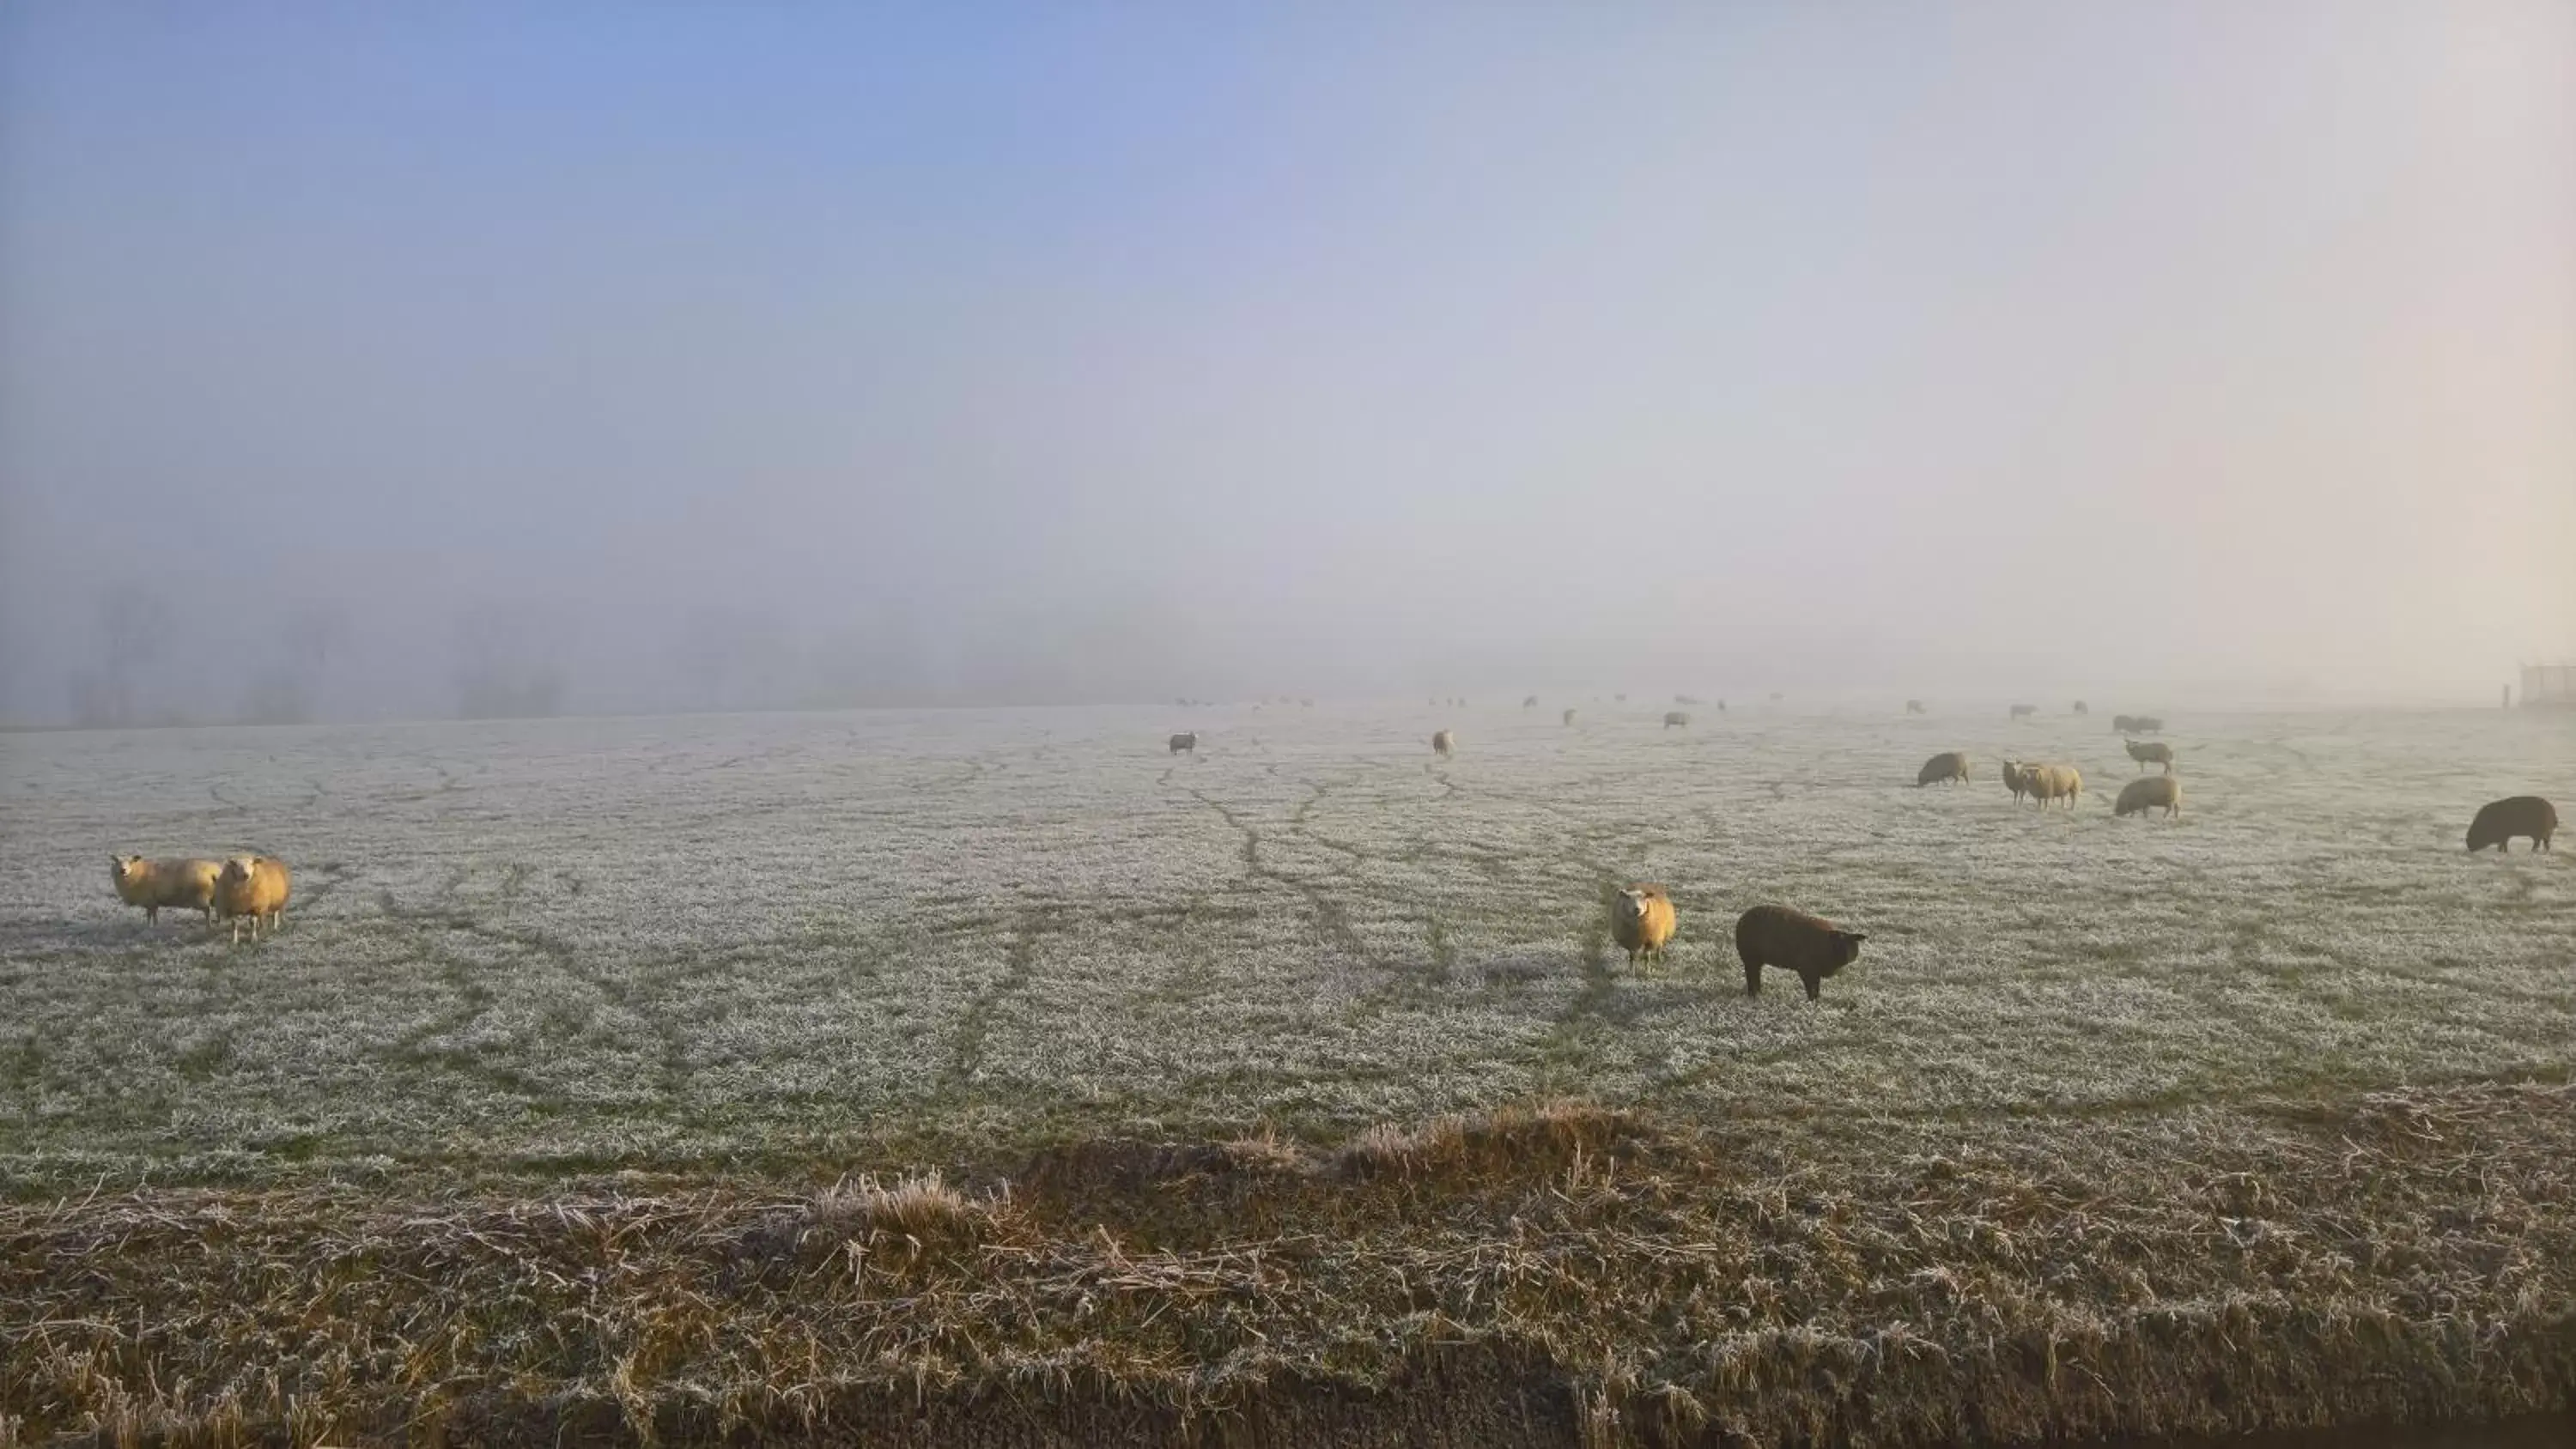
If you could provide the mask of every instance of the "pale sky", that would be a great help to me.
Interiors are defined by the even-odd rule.
[[[40,0],[0,7],[0,721],[63,719],[104,656],[103,595],[166,600],[168,645],[129,669],[138,708],[229,719],[299,617],[337,629],[311,689],[328,714],[443,714],[479,650],[561,671],[570,708],[1490,691],[1582,685],[2181,698],[2313,689],[2371,699],[2490,702],[2519,659],[2576,658],[2576,4],[2520,3],[1188,6],[143,5]]]

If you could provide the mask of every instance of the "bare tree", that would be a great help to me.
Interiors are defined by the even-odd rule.
[[[125,586],[108,589],[99,596],[99,662],[94,668],[75,673],[72,683],[74,721],[86,727],[123,727],[137,722],[136,689],[139,677],[164,656],[175,629],[175,614],[166,598],[152,590]]]
[[[561,711],[566,672],[554,659],[546,622],[540,611],[499,603],[485,603],[460,616],[457,627],[459,716],[465,718],[520,718],[553,716]]]
[[[773,616],[727,606],[703,606],[693,610],[674,633],[670,649],[673,662],[686,683],[691,707],[718,709],[742,708],[772,703],[789,653],[785,629]]]
[[[243,711],[244,722],[269,724],[300,723],[313,718],[313,697],[333,655],[341,649],[348,631],[341,616],[324,604],[305,604],[291,613],[278,633],[281,657],[255,674],[247,690]]]

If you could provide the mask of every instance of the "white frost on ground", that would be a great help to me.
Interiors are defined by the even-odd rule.
[[[306,1158],[620,1161],[1058,1132],[1213,1132],[1259,1120],[1324,1131],[1554,1091],[1686,1112],[1983,1113],[2162,1103],[2526,1072],[2564,1076],[2576,1054],[2576,832],[2555,855],[2467,856],[2466,820],[2487,799],[2536,791],[2576,808],[2576,726],[2524,713],[2168,717],[2186,793],[2183,819],[2113,819],[2108,801],[2137,769],[2097,720],[1716,718],[1665,732],[1659,711],[1585,702],[1572,729],[1513,710],[1332,707],[1295,712],[1058,710],[759,716],[6,736],[0,756],[0,1179],[247,1170]],[[149,926],[111,892],[105,858],[253,849],[290,860],[298,889],[283,936],[236,952],[199,924]],[[1865,954],[1813,1004],[1781,973],[1747,1001],[1730,939],[1734,914],[1761,900],[1796,904],[1871,934]],[[1613,878],[1667,883],[1682,925],[1667,965],[1634,975],[1607,942],[1598,890]],[[2080,765],[2089,789],[2075,813],[2016,808],[1995,773],[2002,755]],[[1973,784],[1916,789],[1916,767],[1948,747],[1974,752]],[[1169,756],[1166,735],[1199,727],[1200,758]],[[1428,733],[1456,726],[1459,756],[1435,762]]]

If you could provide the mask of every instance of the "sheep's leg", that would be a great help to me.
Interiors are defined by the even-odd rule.
[[[147,905],[147,924],[157,924],[157,906]]]
[[[1807,997],[1811,1001],[1820,999],[1822,978],[1818,975],[1810,972],[1802,972],[1801,977]]]
[[[1758,996],[1761,980],[1762,967],[1758,961],[1747,960],[1744,964],[1744,971],[1746,982],[1746,992],[1749,997]]]

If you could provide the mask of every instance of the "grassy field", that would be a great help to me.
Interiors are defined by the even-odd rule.
[[[289,1415],[258,1290],[160,1351],[113,1316],[174,1295],[177,1256],[103,1259],[76,1284],[62,1254],[199,1214],[276,1225],[244,1261],[400,1257],[403,1213],[455,1227],[542,1209],[663,1225],[672,1264],[745,1224],[829,1221],[829,1241],[875,1241],[842,1176],[943,1171],[959,1185],[960,1260],[915,1245],[876,1267],[911,1285],[871,1331],[795,1370],[731,1342],[771,1309],[700,1283],[704,1336],[535,1351],[551,1309],[453,1263],[410,1275],[526,1329],[412,1358],[398,1400],[476,1405],[493,1437],[514,1402],[609,1405],[631,1435],[839,1402],[882,1416],[893,1383],[985,1395],[998,1383],[1180,1415],[1320,1381],[1557,1384],[1529,1414],[1600,1439],[1723,1431],[1877,1438],[2226,1426],[2549,1406],[2576,1380],[2576,1247],[2563,1147],[2576,1147],[2576,853],[2468,857],[2461,836],[2477,804],[2520,792],[2576,803],[2576,721],[2507,712],[2167,717],[2186,792],[2182,819],[2113,819],[2108,797],[2136,771],[2102,717],[1887,719],[1742,710],[1667,732],[1657,709],[1591,703],[1570,729],[1546,708],[947,712],[7,736],[0,758],[0,1185],[14,1204],[0,1241],[0,1435],[141,1425],[199,1435]],[[2089,1387],[1995,1347],[2070,1313],[2116,1358],[2163,1312],[2229,1340],[2237,1301],[2446,1365],[2429,1386],[2185,1379],[2168,1391],[2094,1363]],[[288,929],[253,949],[118,904],[105,857],[245,849],[295,864]],[[1760,901],[1793,903],[1870,934],[1865,954],[1810,1004],[1786,975],[1744,997],[1731,922]],[[1932,1387],[1860,1395],[1832,1346],[1913,1333],[1958,1377],[1984,1292],[1986,1373],[2046,1386],[1978,1424]],[[1633,972],[1607,942],[1602,887],[1638,878],[1670,887],[1682,930],[1664,966]],[[1497,1278],[1553,1220],[1640,1317]],[[1830,1274],[1758,1251],[1775,1230],[1816,1253],[1839,1204],[1916,1244]],[[1080,1312],[1044,1294],[1100,1236],[1115,1262],[1171,1257],[1154,1317],[1095,1277]],[[1709,1345],[1802,1331],[1797,1421],[1742,1417],[1766,1380]],[[2073,813],[2016,808],[1994,768],[2001,755],[2079,765],[2089,790]],[[1320,1226],[1333,1244],[1233,1284],[1186,1291],[1186,1267]],[[938,1273],[1011,1279],[1030,1296],[932,1311]],[[344,1380],[362,1371],[393,1302],[347,1313]],[[1976,755],[1974,784],[1915,789],[1915,767],[1951,747]],[[1658,1299],[1703,1269],[1727,1313]],[[2001,1256],[1979,1229],[2052,1235]],[[2415,1238],[2413,1267],[2354,1247]],[[1201,756],[1168,756],[1163,735],[1193,725]],[[1328,1331],[1306,1288],[1358,1315]]]

